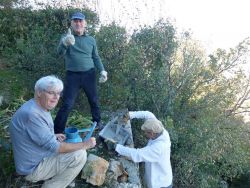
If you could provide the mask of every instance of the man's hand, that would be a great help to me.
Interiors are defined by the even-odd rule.
[[[66,36],[62,39],[62,44],[63,42],[64,46],[68,47],[66,46],[74,45],[75,43],[75,39],[73,35],[71,34],[71,30],[72,29],[68,28],[68,32]]]
[[[96,143],[96,139],[93,137],[90,138],[90,139],[84,142],[84,149],[87,149],[85,150],[95,147]]]
[[[115,150],[117,143],[118,142],[112,139],[105,139],[105,141],[104,141],[106,144],[108,148],[108,150]]]
[[[55,134],[56,137],[59,142],[63,142],[66,138],[67,137],[63,134],[58,133],[60,134]]]
[[[107,72],[105,71],[101,71],[99,81],[99,83],[103,83],[107,81]]]
[[[126,123],[130,120],[129,112],[127,110],[122,116],[122,120],[125,124]]]

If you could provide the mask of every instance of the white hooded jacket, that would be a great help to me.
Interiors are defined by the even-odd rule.
[[[135,162],[145,162],[145,179],[148,188],[154,188],[167,187],[172,184],[172,170],[170,160],[170,149],[171,145],[170,138],[168,132],[164,129],[163,133],[157,138],[153,140],[150,139],[145,147],[138,149],[126,147],[122,145],[117,144],[116,151],[121,155],[126,156],[130,158]],[[156,119],[154,115],[150,112],[146,111],[141,111],[137,112],[129,112],[130,118],[143,118],[147,119],[154,118]]]

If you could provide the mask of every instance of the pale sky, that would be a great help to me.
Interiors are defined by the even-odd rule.
[[[250,0],[96,0],[98,5],[94,8],[98,14],[102,23],[109,23],[115,20],[119,24],[126,27],[134,27],[145,24],[151,24],[155,21],[158,21],[159,17],[168,18],[175,20],[175,24],[180,31],[190,29],[193,33],[195,38],[203,42],[208,51],[212,51],[218,48],[226,49],[235,47],[237,44],[245,38],[250,36]]]
[[[210,51],[212,49],[219,48],[227,49],[230,47],[234,47],[241,41],[245,38],[250,36],[250,0],[165,0],[168,2],[166,14],[175,19],[178,27],[192,30],[196,38],[202,41]]]

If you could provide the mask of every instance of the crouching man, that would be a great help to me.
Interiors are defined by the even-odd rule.
[[[171,148],[171,143],[169,135],[167,131],[164,127],[162,123],[156,118],[154,114],[148,111],[130,111],[125,117],[125,119],[135,119],[133,118],[141,119],[145,119],[144,123],[141,127],[141,129],[144,133],[146,138],[148,138],[148,143],[145,147],[136,149],[123,146],[123,145],[118,144],[114,146],[116,151],[121,155],[128,157],[135,162],[145,162],[145,173],[144,177],[148,188],[172,188],[172,171],[170,158]]]
[[[44,180],[42,187],[45,188],[63,188],[70,184],[79,173],[85,164],[87,157],[86,150],[95,146],[96,142],[95,138],[90,138],[87,142],[73,143],[62,142],[65,140],[65,135],[61,134],[54,134],[54,124],[50,112],[58,103],[63,87],[63,82],[54,76],[47,76],[39,79],[35,85],[35,93],[34,97],[22,105],[16,112],[12,118],[10,126],[10,134],[13,148],[16,171],[20,175],[24,175],[26,180],[33,182]]]

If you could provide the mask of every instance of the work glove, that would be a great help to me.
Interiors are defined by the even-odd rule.
[[[105,141],[104,141],[106,144],[108,148],[108,150],[115,150],[117,143],[118,142],[112,139],[105,139]]]
[[[118,116],[120,122],[124,124],[128,124],[127,123],[130,119],[129,113],[128,109],[124,109],[121,111],[120,112]]]
[[[127,123],[130,119],[129,111],[127,109],[122,115],[122,121],[125,123]]]
[[[68,31],[66,36],[62,38],[62,42],[64,46],[68,47],[68,46],[76,44],[75,43],[75,39],[73,35],[71,34],[71,30],[72,29],[68,28]]]
[[[99,83],[103,83],[107,81],[107,72],[105,71],[101,71],[99,81]]]

